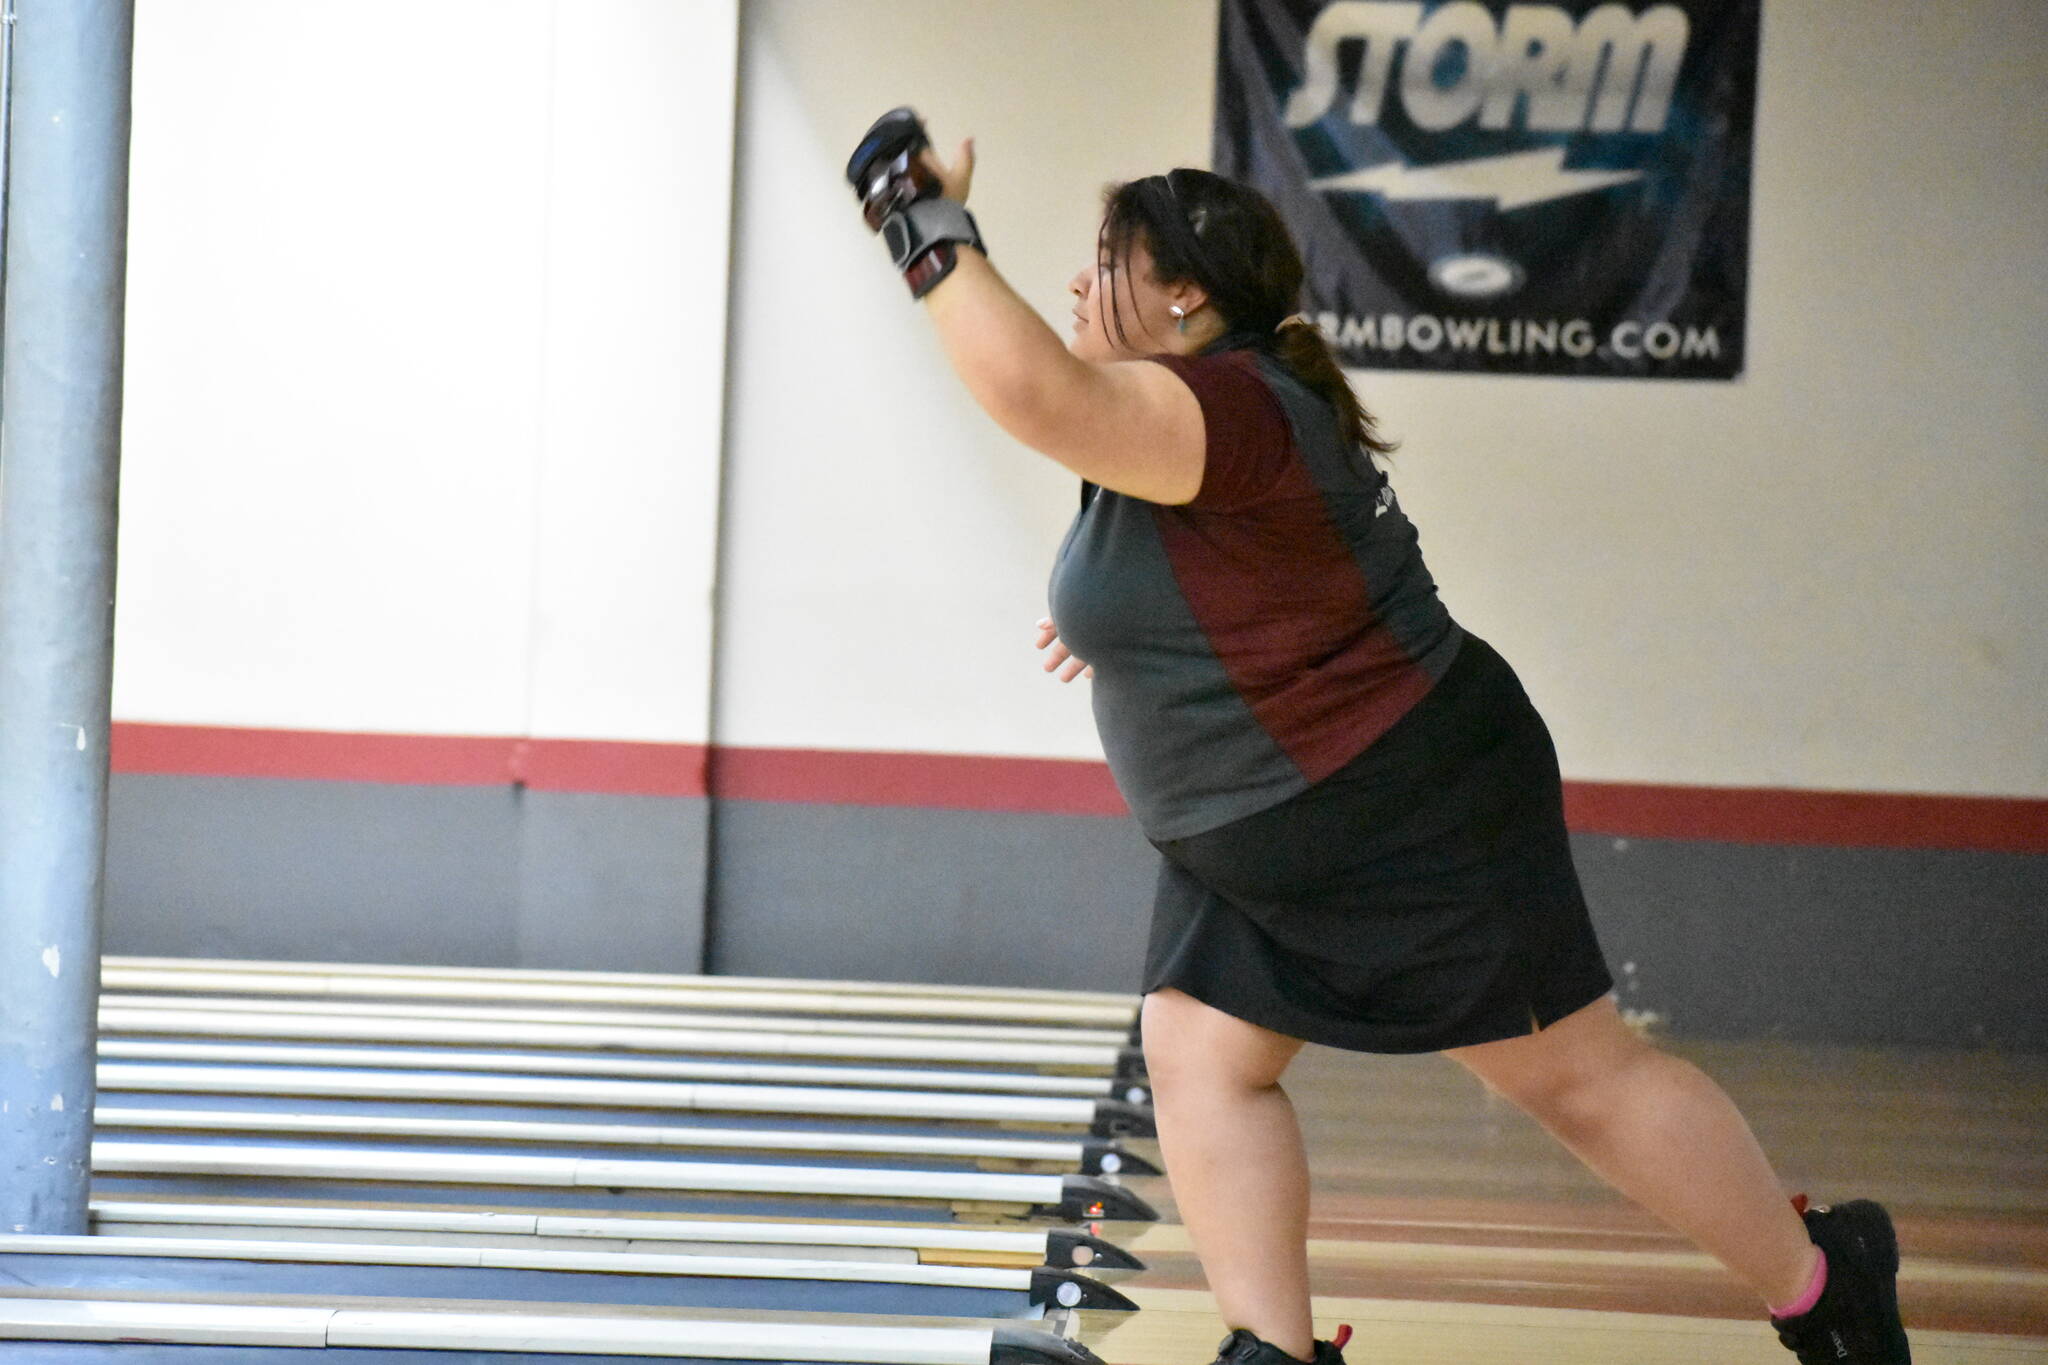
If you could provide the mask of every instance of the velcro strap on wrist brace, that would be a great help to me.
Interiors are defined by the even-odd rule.
[[[963,204],[940,196],[918,200],[888,214],[880,230],[898,269],[903,272],[914,298],[920,298],[948,274],[958,260],[954,243],[964,243],[984,251],[975,221]]]

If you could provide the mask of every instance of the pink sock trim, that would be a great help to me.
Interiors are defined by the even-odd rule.
[[[1782,1319],[1800,1316],[1811,1311],[1821,1298],[1827,1281],[1828,1267],[1825,1252],[1816,1247],[1816,1263],[1811,1279],[1804,1293],[1791,1304],[1781,1307],[1773,1307],[1768,1310],[1773,1319]]]

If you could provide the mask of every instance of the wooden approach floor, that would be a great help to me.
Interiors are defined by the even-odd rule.
[[[1313,1183],[1311,1263],[1318,1336],[1348,1321],[1356,1334],[1346,1353],[1353,1365],[1749,1365],[1790,1362],[1746,1292],[1709,1259],[1613,1194],[1522,1116],[1442,1059],[1368,1057],[1309,1047],[1287,1081],[1309,1144]],[[1788,1186],[1822,1202],[1867,1196],[1886,1202],[1898,1224],[1905,1257],[1900,1291],[1918,1365],[2048,1365],[2048,1056],[1756,1045],[1672,1045],[1714,1075],[1741,1105]],[[1163,1181],[1131,1182],[1167,1219],[1158,1226],[1104,1228],[1152,1267],[1121,1286],[1144,1310],[1134,1315],[1083,1314],[1078,1335],[1111,1365],[1205,1365],[1224,1330]]]

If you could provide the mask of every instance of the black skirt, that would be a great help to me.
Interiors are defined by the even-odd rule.
[[[1162,856],[1143,989],[1176,988],[1225,1012],[1286,1036],[1352,1050],[1394,1053],[1434,1051],[1529,1034],[1597,1000],[1613,989],[1572,863],[1562,806],[1561,778],[1551,737],[1508,664],[1485,642],[1468,634],[1447,674],[1406,716],[1346,767],[1281,805],[1185,839],[1154,841]]]

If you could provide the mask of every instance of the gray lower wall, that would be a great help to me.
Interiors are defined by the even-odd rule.
[[[1142,954],[1155,857],[1129,820],[913,809],[574,795],[519,790],[122,775],[113,782],[105,945],[113,953],[527,966],[1134,989]],[[1976,1046],[2048,1052],[2048,856],[1948,851],[1761,846],[1581,836],[1574,839],[1579,868],[1626,1005],[1660,1014],[1672,1036]]]
[[[720,973],[1135,990],[1144,947],[1156,856],[1128,820],[912,809],[717,801],[715,805],[708,967]]]
[[[1671,1036],[2000,1047],[2048,1052],[2048,857],[1953,851],[1766,846],[1575,836],[1575,858],[1625,1006],[1657,1013]],[[731,973],[1136,989],[1156,858],[1129,820],[721,801],[715,814],[711,963]]]
[[[276,780],[116,775],[111,789],[104,945],[108,953],[691,972],[702,962],[707,806],[703,800],[568,794],[514,788],[407,786]]]
[[[1625,1003],[1662,1014],[1674,1036],[1862,1043],[1975,1045],[2048,1052],[2048,856],[1946,850],[1853,849],[1638,840],[1582,835],[1574,838],[1575,859]]]

